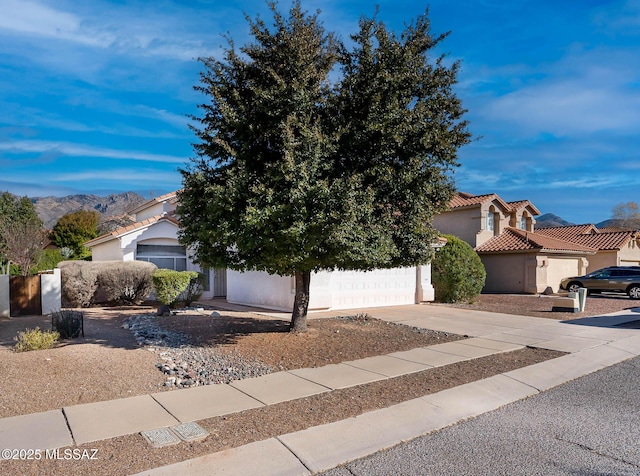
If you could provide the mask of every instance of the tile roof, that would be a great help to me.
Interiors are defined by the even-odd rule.
[[[579,235],[571,239],[576,243],[600,250],[619,250],[627,244],[631,239],[639,237],[638,236],[637,232],[629,231],[619,231],[615,232],[611,232]]]
[[[509,207],[496,193],[481,195],[477,196],[463,192],[459,192],[451,199],[450,204],[450,209],[469,207],[479,205],[487,202],[493,200],[497,200],[505,209],[509,209]]]
[[[536,229],[535,233],[563,240],[572,242],[600,250],[618,250],[625,246],[631,239],[636,238],[640,236],[638,232],[629,230],[626,231],[613,228],[608,228],[598,229],[594,224],[586,224],[582,225],[577,225]]]
[[[542,228],[536,228],[535,233],[563,240],[569,240],[576,236],[589,233],[597,233],[598,229],[592,224],[584,224],[580,225],[576,225]]]
[[[476,247],[476,251],[480,253],[493,253],[527,251],[538,251],[589,254],[594,254],[597,250],[593,248],[579,244],[574,243],[514,228],[507,228],[503,233]]]
[[[540,214],[539,210],[528,200],[522,200],[518,201],[506,202],[503,200],[496,194],[473,195],[465,192],[459,192],[450,200],[450,209],[470,207],[479,205],[496,199],[505,211],[517,211],[528,206],[532,208],[535,214]]]
[[[539,215],[540,211],[528,200],[521,200],[519,201],[515,201],[507,202],[507,203],[510,207],[512,211],[517,211],[524,208],[529,207],[531,207],[534,212],[535,215]]]
[[[100,236],[84,243],[87,246],[91,246],[112,240],[132,231],[147,227],[161,221],[168,221],[176,225],[180,224],[173,213],[170,214],[158,215],[120,228],[111,232]]]

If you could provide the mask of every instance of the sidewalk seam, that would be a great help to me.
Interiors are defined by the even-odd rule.
[[[68,430],[72,440],[73,444],[73,446],[77,446],[76,442],[75,437],[71,428],[65,411],[65,407],[62,407],[61,410],[63,416]]]
[[[279,435],[274,438],[281,444],[298,460],[302,466],[308,470],[310,474],[314,474],[314,473],[302,460],[285,442],[280,439],[284,435]]]
[[[155,398],[153,394],[149,394],[150,397],[166,412],[170,415],[177,421],[181,423],[183,422],[175,415],[169,410],[159,401]]]

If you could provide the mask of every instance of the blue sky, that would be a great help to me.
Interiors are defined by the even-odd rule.
[[[196,105],[205,99],[193,90],[201,68],[196,57],[220,54],[227,31],[239,46],[248,41],[248,28],[242,12],[269,18],[264,2],[243,0],[138,1],[0,0],[0,190],[31,197],[83,193],[102,195],[133,190],[147,197],[173,191],[182,185],[178,170],[192,155],[193,134],[188,130],[186,115],[197,113]],[[460,150],[461,167],[455,173],[458,189],[476,194],[496,192],[506,200],[530,199],[543,213],[552,212],[574,223],[597,222],[609,218],[614,204],[640,199],[640,0],[508,0],[435,0],[428,3],[433,33],[452,32],[438,50],[463,64],[456,91],[468,111],[471,131],[478,140]],[[396,32],[427,8],[424,1],[302,0],[306,10],[320,9],[324,26],[346,40],[356,29],[360,15],[373,15],[377,2],[380,19]],[[280,7],[286,11],[292,3],[281,0]]]

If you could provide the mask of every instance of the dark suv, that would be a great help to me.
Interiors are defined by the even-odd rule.
[[[640,266],[634,266],[624,267],[612,266],[595,271],[584,276],[566,278],[561,281],[560,287],[571,292],[576,291],[581,287],[586,288],[589,293],[596,293],[605,291],[610,292],[625,292],[633,299],[640,299]]]

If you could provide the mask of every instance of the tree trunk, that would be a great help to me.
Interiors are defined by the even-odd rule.
[[[290,332],[307,332],[307,315],[309,300],[310,276],[310,271],[295,271],[295,297],[294,304],[290,326]]]

